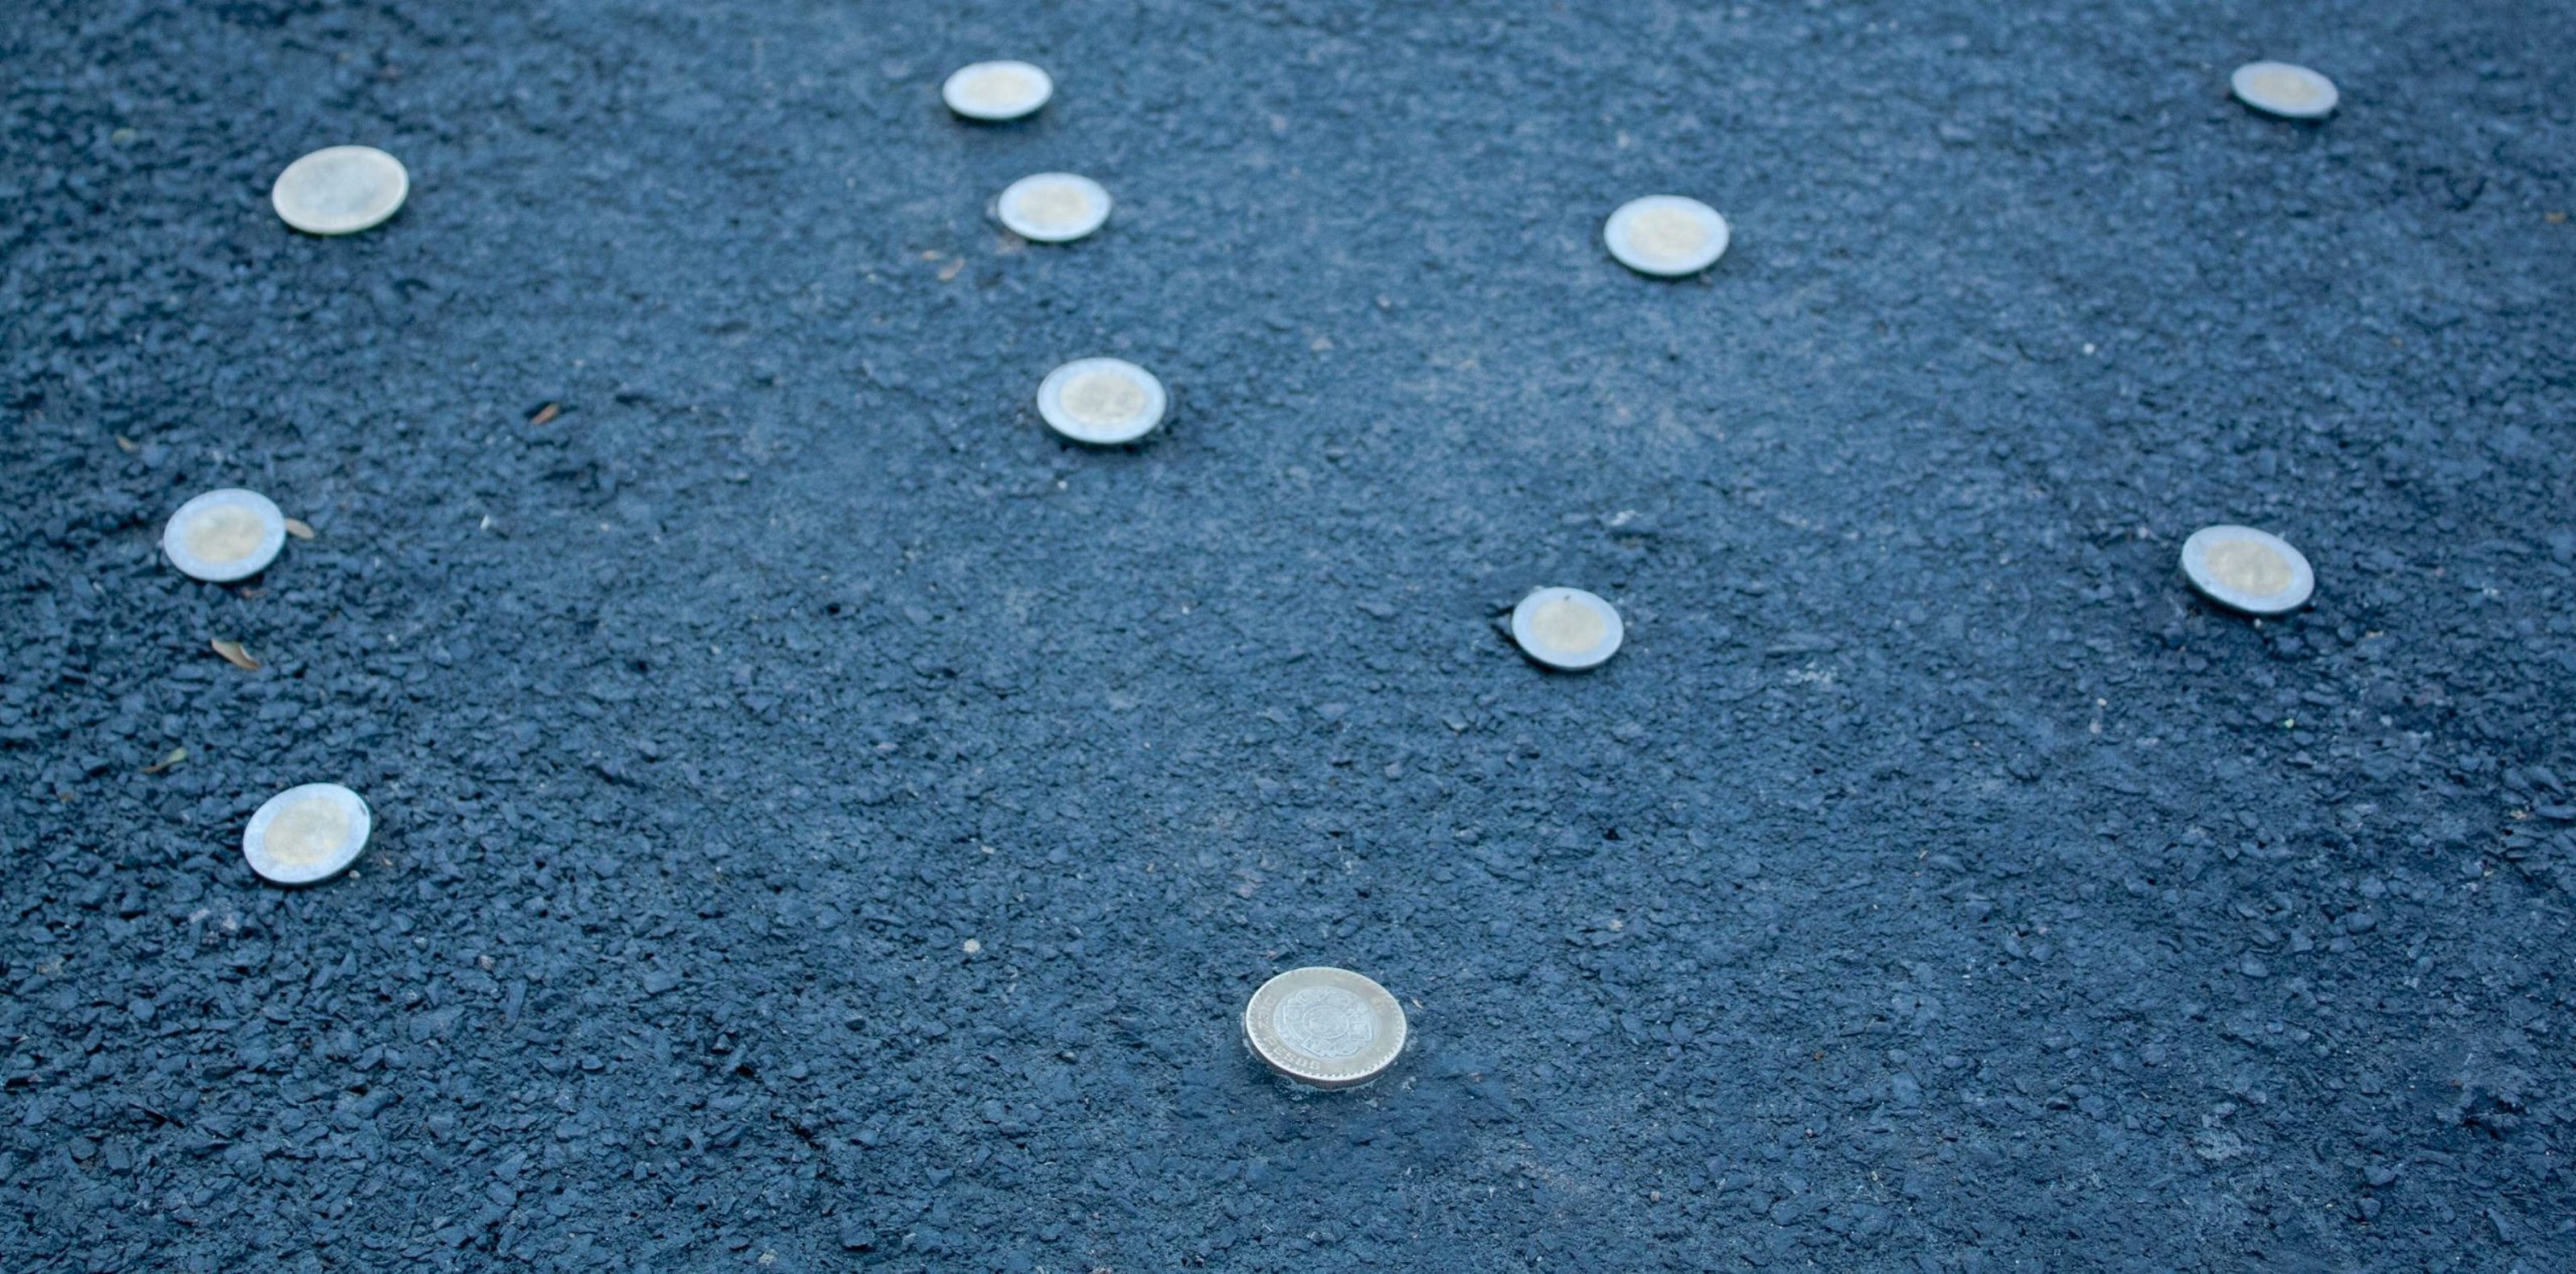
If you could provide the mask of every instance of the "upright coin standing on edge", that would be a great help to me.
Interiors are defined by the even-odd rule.
[[[1510,625],[1513,638],[1528,657],[1547,667],[1567,671],[1580,671],[1599,666],[1617,652],[1624,639],[1624,624],[1617,610],[1603,598],[1586,591],[1561,586],[1535,589],[1513,609]]]
[[[1659,277],[1684,277],[1706,270],[1724,254],[1731,236],[1727,220],[1706,203],[1680,196],[1656,195],[1636,199],[1615,210],[1604,226],[1604,242],[1615,259],[1637,272]]]
[[[2275,535],[2243,526],[2217,525],[2201,529],[2188,538],[2181,549],[2181,567],[2194,589],[2216,604],[2250,615],[2269,617],[2293,613],[2308,603],[2314,591],[2314,576],[2309,562],[2299,550]]]
[[[278,556],[286,537],[285,520],[277,505],[261,494],[233,487],[208,492],[188,500],[168,520],[161,543],[162,551],[182,573],[207,582],[230,583],[258,574]]]
[[[2339,91],[2329,78],[2305,67],[2273,61],[2258,61],[2238,68],[2231,74],[2231,90],[2239,100],[2258,110],[2284,118],[2305,120],[2321,118],[2333,112],[2339,101]]]
[[[942,97],[949,109],[961,117],[984,121],[1005,121],[1025,117],[1043,107],[1051,97],[1054,85],[1048,72],[1030,63],[1012,60],[973,63],[952,73],[942,85]]]
[[[370,836],[373,816],[359,795],[339,784],[319,783],[294,787],[271,798],[254,814],[244,832],[243,848],[250,867],[262,878],[281,885],[306,885],[332,877],[350,866],[362,852]]]
[[[1094,180],[1070,173],[1041,173],[1019,179],[1006,188],[995,202],[994,215],[1010,231],[1032,241],[1052,243],[1078,240],[1100,229],[1110,214],[1113,202],[1107,191]]]
[[[1163,420],[1169,401],[1162,383],[1145,369],[1123,360],[1106,357],[1081,359],[1057,367],[1042,382],[1037,395],[1038,413],[1051,428],[1064,437],[1082,443],[1105,446],[1130,443],[1153,431]]]
[[[272,190],[272,203],[279,216],[295,230],[322,236],[347,235],[372,228],[393,217],[408,197],[408,173],[402,164],[386,152],[367,146],[338,146],[312,152],[291,163],[279,176]]]
[[[1374,1080],[1395,1062],[1407,1041],[1407,1022],[1401,1006],[1379,983],[1357,973],[1330,967],[1305,967],[1284,972],[1267,981],[1253,994],[1244,1011],[1243,1028],[1248,1047],[1272,1070],[1294,1083],[1325,1089],[1351,1088]]]

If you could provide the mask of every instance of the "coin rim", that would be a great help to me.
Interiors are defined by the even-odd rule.
[[[2196,531],[2186,539],[2179,555],[2181,569],[2193,590],[2212,603],[2243,614],[2269,618],[2293,613],[2308,605],[2314,593],[2314,572],[2303,552],[2273,533],[2237,524],[2213,524]],[[2279,594],[2259,596],[2242,592],[2218,581],[2208,570],[2207,559],[2210,548],[2224,540],[2250,540],[2267,544],[2282,553],[2292,568],[2293,582]]]
[[[242,837],[242,848],[246,863],[260,879],[283,886],[298,887],[324,882],[346,871],[362,854],[372,834],[372,812],[362,796],[342,784],[324,782],[303,784],[280,792],[265,801],[245,826]],[[355,829],[343,855],[323,870],[304,876],[280,876],[263,869],[255,844],[263,847],[267,828],[290,802],[308,793],[318,793],[347,803],[354,811]]]
[[[1638,197],[1619,206],[1604,223],[1602,237],[1606,250],[1622,265],[1641,274],[1661,278],[1684,278],[1701,273],[1713,267],[1731,246],[1731,227],[1724,215],[1706,202],[1688,196],[1658,194]],[[1640,212],[1651,206],[1678,206],[1713,219],[1715,230],[1713,243],[1705,260],[1684,268],[1665,268],[1649,264],[1640,259],[1626,240],[1626,228]]]
[[[1051,73],[1033,63],[1018,59],[989,59],[960,66],[942,81],[941,92],[943,103],[955,114],[963,118],[987,122],[1005,122],[1026,117],[1041,109],[1051,100],[1055,85]],[[1036,73],[1044,83],[1044,90],[1026,107],[1010,113],[994,113],[969,107],[959,101],[954,91],[959,79],[968,72],[988,67],[1009,65],[1024,67]]]
[[[1287,1080],[1315,1088],[1333,1090],[1355,1087],[1377,1079],[1395,1064],[1409,1040],[1409,1022],[1400,1002],[1377,981],[1354,971],[1331,966],[1303,966],[1276,974],[1256,989],[1243,1008],[1242,1027],[1247,1048],[1270,1069]],[[1316,1058],[1290,1046],[1269,1027],[1259,1024],[1261,1008],[1285,993],[1279,989],[1292,979],[1338,983],[1370,1003],[1383,1022],[1392,1020],[1392,1041],[1360,1054],[1363,1062],[1376,1057],[1375,1063],[1359,1066]],[[1301,1069],[1291,1058],[1311,1060],[1313,1068]]]
[[[1586,671],[1606,663],[1624,645],[1624,621],[1617,608],[1606,599],[1587,590],[1565,586],[1548,586],[1535,589],[1514,606],[1510,623],[1511,633],[1516,644],[1527,658],[1547,668],[1569,672]],[[1589,658],[1560,661],[1540,652],[1529,630],[1531,612],[1534,606],[1549,595],[1562,595],[1578,599],[1597,608],[1607,621],[1608,631],[1602,641],[1584,653],[1599,652]]]
[[[1114,207],[1114,199],[1098,181],[1079,174],[1064,172],[1042,172],[1028,175],[1012,182],[994,199],[993,214],[995,220],[1018,236],[1033,242],[1060,243],[1079,240],[1097,232],[1105,225]],[[1086,188],[1097,199],[1096,215],[1078,229],[1067,233],[1036,233],[1011,213],[1013,195],[1033,183],[1051,180],[1065,180]]]
[[[160,547],[166,559],[183,574],[203,582],[230,583],[254,576],[267,568],[281,554],[286,538],[282,509],[261,493],[238,487],[206,491],[183,503],[166,521]],[[261,548],[245,560],[249,566],[239,569],[211,565],[179,543],[178,529],[182,520],[201,513],[207,508],[244,504],[260,517],[263,527]]]
[[[2264,113],[2287,119],[2318,119],[2330,114],[2340,105],[2340,91],[2331,78],[2306,66],[2269,59],[2262,59],[2242,65],[2230,73],[2231,94],[2242,103]],[[2265,99],[2247,90],[2246,77],[2253,72],[2270,67],[2282,68],[2312,80],[2325,90],[2323,105],[2308,109],[2289,107]]]
[[[283,222],[299,232],[322,237],[335,237],[358,233],[380,226],[397,214],[407,201],[409,182],[407,169],[398,158],[378,148],[364,145],[344,145],[321,148],[301,156],[282,170],[272,185],[272,207]],[[390,167],[394,178],[394,189],[391,199],[380,215],[353,224],[341,225],[298,218],[289,208],[283,193],[290,178],[300,169],[324,157],[343,152],[354,153],[381,160]]]
[[[1043,421],[1057,434],[1069,440],[1093,446],[1115,446],[1133,443],[1158,430],[1169,411],[1169,395],[1160,379],[1143,367],[1123,359],[1102,356],[1076,359],[1057,366],[1043,379],[1037,393],[1037,409]],[[1080,371],[1094,365],[1112,365],[1123,368],[1141,378],[1151,394],[1151,408],[1146,424],[1131,433],[1118,436],[1090,436],[1063,411],[1060,400],[1064,383]]]

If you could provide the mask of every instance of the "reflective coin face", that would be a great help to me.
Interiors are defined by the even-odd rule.
[[[393,217],[408,196],[408,175],[403,165],[384,151],[364,146],[338,146],[314,152],[295,161],[278,177],[271,196],[276,212],[292,228],[315,235],[344,235],[372,228]]]
[[[1155,429],[1163,419],[1169,402],[1163,386],[1154,376],[1132,363],[1112,358],[1090,358],[1062,365],[1046,376],[1038,392],[1038,407],[1042,418],[1055,431],[1071,440],[1096,445],[1115,445],[1135,441]]]
[[[1512,637],[1529,658],[1550,668],[1577,671],[1599,666],[1617,652],[1624,639],[1624,624],[1615,608],[1595,594],[1574,588],[1554,587],[1534,590],[1515,607],[1511,619]]]
[[[2315,584],[2310,564],[2301,552],[2275,535],[2243,526],[2217,525],[2197,531],[2183,544],[2181,566],[2194,589],[2215,603],[2251,615],[2274,616],[2292,613],[2308,604]]]
[[[1064,242],[1081,238],[1099,230],[1111,212],[1111,199],[1106,189],[1086,177],[1063,173],[1044,173],[1022,178],[1006,188],[995,204],[995,216],[1006,228],[1023,237],[1038,242]]]
[[[943,83],[942,98],[953,112],[967,118],[993,122],[1020,118],[1039,110],[1050,98],[1054,87],[1050,76],[1043,69],[1023,61],[1004,60],[975,63],[957,70]]]
[[[2339,101],[2339,91],[2328,78],[2312,70],[2287,63],[2261,61],[2240,67],[2230,76],[2233,94],[2249,106],[2273,115],[2295,119],[2318,119],[2332,112]]]
[[[240,489],[221,489],[197,496],[181,506],[166,524],[161,546],[165,554],[185,575],[212,582],[232,582],[251,577],[267,567],[281,551],[286,535],[285,519],[277,506],[263,495]]]
[[[281,885],[304,885],[324,880],[348,868],[363,851],[372,829],[371,813],[363,800],[347,787],[329,783],[299,786],[278,794],[260,807],[245,829],[243,845],[248,864],[262,878]]]
[[[1244,1030],[1248,1044],[1265,1065],[1292,1081],[1320,1088],[1345,1088],[1369,1082],[1391,1066],[1403,1049],[1408,1026],[1400,1004],[1375,981],[1356,973],[1328,967],[1308,967],[1282,973],[1258,988],[1245,1009]]]
[[[1636,272],[1661,277],[1679,277],[1699,273],[1715,263],[1727,248],[1730,234],[1726,220],[1707,204],[1681,196],[1659,195],[1635,199],[1616,210],[1605,225],[1604,240],[1613,257]]]

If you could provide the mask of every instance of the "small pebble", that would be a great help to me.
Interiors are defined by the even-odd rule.
[[[266,568],[279,554],[287,536],[286,521],[278,507],[263,495],[243,489],[220,489],[196,496],[179,507],[166,524],[161,546],[168,559],[185,574],[203,581],[225,583],[248,578]]]
[[[1027,62],[1012,60],[973,63],[952,73],[943,84],[942,95],[948,108],[961,117],[985,121],[1005,121],[1025,117],[1043,107],[1051,97],[1054,85],[1048,72]]]
[[[2181,566],[2192,587],[2215,604],[2250,615],[2269,617],[2292,613],[2309,603],[2315,585],[2310,563],[2295,547],[2267,532],[2234,525],[2217,525],[2200,529],[2185,541],[2181,553]]]
[[[1133,442],[1151,432],[1161,423],[1168,405],[1167,393],[1158,378],[1134,364],[1114,358],[1088,358],[1057,367],[1042,381],[1037,398],[1040,415],[1051,428],[1070,440],[1095,445],[1115,445]]]
[[[294,787],[269,799],[252,817],[244,832],[243,850],[250,867],[264,879],[282,885],[306,885],[332,877],[350,866],[363,850],[371,834],[372,816],[365,802],[354,792],[339,784],[321,783]]]
[[[1006,228],[1028,240],[1051,243],[1074,241],[1096,232],[1111,214],[1112,200],[1107,191],[1092,179],[1069,173],[1040,173],[1017,180],[1004,190],[995,203],[994,215]]]
[[[1616,653],[1624,639],[1624,626],[1618,611],[1601,597],[1583,590],[1551,586],[1533,591],[1515,607],[1509,624],[1515,641],[1529,658],[1548,667],[1569,672],[1595,668]]]
[[[1406,1042],[1407,1022],[1401,1005],[1378,983],[1358,973],[1330,967],[1306,967],[1281,973],[1260,986],[1246,1006],[1243,1027],[1248,1047],[1272,1070],[1292,1082],[1322,1089],[1347,1088],[1371,1082],[1395,1062]]]
[[[1731,235],[1725,218],[1704,202],[1680,196],[1656,195],[1635,199],[1616,210],[1605,224],[1604,239],[1610,253],[1623,264],[1640,273],[1660,277],[1684,277],[1711,267],[1725,252]]]
[[[370,229],[393,217],[408,196],[408,174],[402,163],[381,150],[364,146],[338,146],[309,153],[291,164],[277,178],[271,198],[278,215],[290,226],[306,233],[325,236],[345,235]]]
[[[2231,90],[2239,100],[2260,111],[2287,119],[2319,119],[2333,112],[2339,101],[2339,91],[2329,78],[2305,67],[2273,61],[2258,61],[2238,68],[2231,74]]]

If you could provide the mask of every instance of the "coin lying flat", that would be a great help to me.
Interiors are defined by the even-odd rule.
[[[166,524],[161,546],[166,556],[187,576],[211,582],[232,582],[247,578],[266,568],[280,553],[286,537],[286,521],[278,507],[265,496],[244,489],[220,489],[196,496],[179,507]]]
[[[403,204],[408,194],[408,172],[398,160],[381,150],[364,146],[337,146],[313,152],[293,162],[278,177],[271,196],[277,214],[291,227],[310,234],[329,236],[350,234],[373,228],[391,218]]]
[[[1054,82],[1045,70],[1024,61],[1002,60],[973,63],[952,73],[942,85],[943,100],[954,113],[966,118],[988,121],[1002,121],[1021,118],[1037,111],[1051,98]]]
[[[1007,228],[1026,239],[1041,242],[1064,242],[1079,239],[1099,230],[1110,214],[1112,202],[1107,190],[1089,178],[1067,173],[1041,173],[1019,179],[1006,188],[995,202],[995,217]]]
[[[1330,967],[1305,967],[1281,973],[1260,986],[1246,1006],[1243,1027],[1248,1046],[1272,1070],[1294,1082],[1325,1089],[1347,1088],[1372,1081],[1393,1064],[1406,1044],[1407,1024],[1401,1005],[1382,986],[1361,974]]]
[[[2339,101],[2339,91],[2329,78],[2305,67],[2273,61],[2259,61],[2242,66],[2232,73],[2230,83],[2234,95],[2249,106],[2272,115],[2294,119],[2317,119],[2332,113]]]
[[[1528,657],[1546,667],[1576,672],[1598,666],[1616,653],[1624,639],[1624,626],[1618,611],[1602,598],[1584,590],[1561,587],[1535,589],[1514,608],[1510,624],[1513,638]]]
[[[2314,592],[2314,576],[2309,562],[2299,550],[2273,534],[2243,526],[2219,525],[2202,528],[2187,539],[2181,551],[2181,566],[2192,588],[2219,605],[2253,616],[2287,615],[2306,605]]]
[[[1657,195],[1636,199],[1615,210],[1605,225],[1604,239],[1610,253],[1623,264],[1636,271],[1657,277],[1682,277],[1701,272],[1715,263],[1728,247],[1730,232],[1726,219],[1707,204],[1683,196]]]
[[[349,867],[364,849],[372,828],[371,812],[359,795],[339,784],[321,783],[294,787],[271,798],[255,812],[244,832],[243,847],[249,866],[264,879],[283,885],[306,885],[330,878]]]
[[[1088,358],[1064,364],[1050,373],[1041,384],[1037,398],[1039,414],[1049,426],[1064,437],[1091,445],[1116,445],[1132,442],[1155,430],[1167,410],[1168,398],[1162,383],[1150,373],[1132,363],[1112,358]]]

